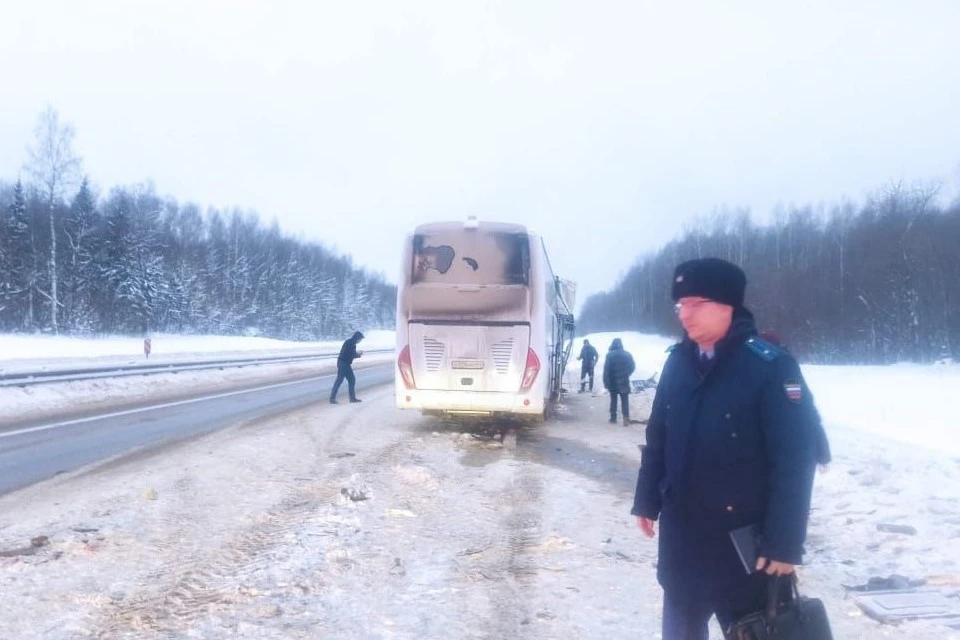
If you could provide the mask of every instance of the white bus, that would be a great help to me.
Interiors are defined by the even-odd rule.
[[[573,283],[555,278],[540,236],[520,224],[479,222],[473,216],[465,222],[442,222],[419,225],[406,239],[397,296],[397,366],[395,379],[396,405],[403,409],[416,409],[428,415],[511,415],[545,419],[551,400],[560,397],[563,373],[573,340]]]

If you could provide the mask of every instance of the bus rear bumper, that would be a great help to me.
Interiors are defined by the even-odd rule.
[[[522,415],[537,416],[543,414],[545,406],[545,399],[527,394],[495,392],[420,390],[398,389],[396,395],[396,406],[401,409],[417,409],[427,414],[442,415],[488,416],[495,415]]]

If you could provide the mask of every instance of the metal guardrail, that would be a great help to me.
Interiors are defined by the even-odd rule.
[[[0,372],[0,387],[25,386],[57,382],[65,382],[92,379],[179,372],[211,369],[238,368],[269,364],[278,364],[316,360],[332,359],[337,357],[337,352],[318,353],[246,358],[234,358],[219,360],[185,361],[156,364],[108,365],[93,367],[24,371],[6,374]],[[365,354],[393,353],[394,349],[364,349]]]

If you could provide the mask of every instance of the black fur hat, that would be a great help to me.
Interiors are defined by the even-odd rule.
[[[681,298],[694,296],[701,297],[740,309],[744,303],[746,284],[746,276],[739,266],[718,258],[702,258],[682,263],[676,267],[672,287],[672,297],[675,301]]]

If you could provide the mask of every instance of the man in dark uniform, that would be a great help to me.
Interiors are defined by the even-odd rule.
[[[592,393],[594,386],[595,365],[599,358],[599,355],[595,347],[590,344],[589,340],[585,339],[580,353],[577,359],[581,361],[581,383],[580,392],[583,393],[586,386],[585,380],[589,377],[589,389]]]
[[[707,640],[709,618],[715,614],[723,630],[738,618],[764,607],[768,575],[789,575],[802,560],[818,446],[818,420],[812,397],[796,361],[789,353],[757,337],[753,316],[743,305],[746,279],[740,267],[719,259],[709,258],[682,263],[675,270],[672,294],[686,338],[670,350],[652,407],[632,511],[643,533],[653,538],[655,521],[660,521],[658,580],[664,589],[663,640]],[[749,525],[759,529],[756,569],[747,573],[728,533]]]
[[[357,351],[357,344],[365,337],[360,331],[356,331],[351,337],[344,342],[339,353],[337,363],[337,376],[331,391],[330,400],[330,404],[337,404],[336,396],[343,381],[346,380],[348,384],[348,394],[351,402],[356,403],[362,401],[356,397],[355,388],[355,376],[352,367],[352,362],[357,358],[362,357],[362,351]]]
[[[630,426],[629,396],[631,392],[630,377],[635,370],[635,362],[631,354],[624,349],[620,338],[615,338],[612,342],[605,359],[603,374],[603,384],[610,394],[610,423],[616,423],[618,397],[621,405],[624,426]]]

